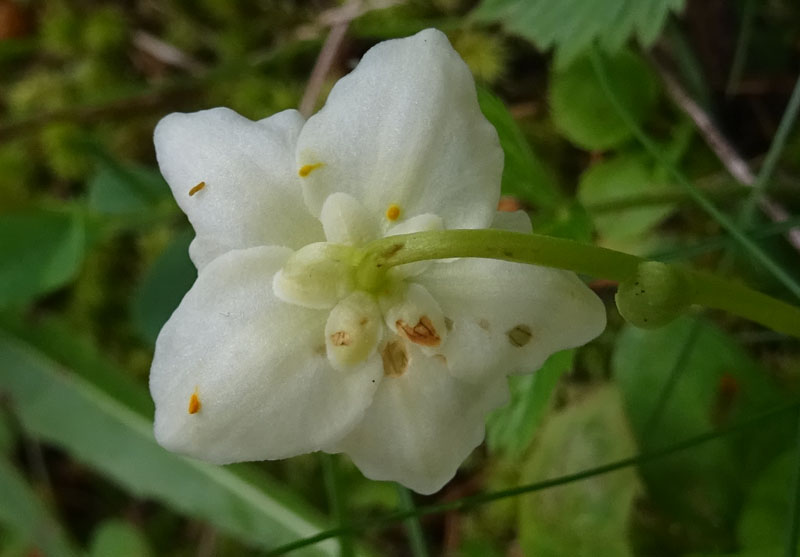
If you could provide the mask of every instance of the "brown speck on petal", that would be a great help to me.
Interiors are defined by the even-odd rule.
[[[478,326],[483,329],[485,330],[489,330],[490,324],[488,320],[484,318],[483,318],[478,321]]]
[[[408,366],[408,356],[404,345],[401,340],[395,340],[387,343],[384,347],[381,353],[382,357],[384,371],[384,375],[390,377],[398,377],[404,374]]]
[[[522,324],[520,324],[509,330],[507,334],[509,341],[513,346],[522,347],[529,343],[532,337],[532,332],[529,326]]]
[[[409,340],[417,344],[424,346],[433,347],[437,346],[441,343],[441,339],[431,321],[427,316],[422,316],[416,325],[411,326],[401,320],[396,321],[396,325],[400,331],[402,331]]]

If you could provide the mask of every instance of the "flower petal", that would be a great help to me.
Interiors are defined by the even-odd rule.
[[[584,344],[599,335],[605,327],[606,315],[603,303],[574,273],[537,266],[476,258],[436,264],[414,280],[424,286],[440,305],[451,326],[441,352],[447,359],[451,373],[456,377],[478,382],[509,373],[526,373],[538,369],[549,355],[560,350]]]
[[[197,235],[190,248],[190,254],[198,269],[226,251],[262,245],[279,245],[296,249],[306,244],[324,239],[320,223],[305,208],[294,163],[294,149],[303,120],[297,111],[288,110],[258,122],[251,121],[226,108],[217,108],[189,114],[175,113],[167,116],[159,122],[154,135],[157,156],[161,171],[172,190],[178,204],[187,215]]]
[[[382,376],[382,361],[378,354],[343,373],[332,368],[326,355],[324,330],[327,312],[290,305],[276,299],[270,286],[271,278],[291,253],[287,248],[263,247],[228,252],[209,263],[159,335],[150,377],[150,390],[156,404],[155,435],[159,443],[171,450],[218,463],[283,458],[320,449],[346,434],[361,418]]]
[[[321,211],[320,219],[328,242],[355,246],[361,246],[379,237],[379,229],[374,215],[370,215],[360,202],[349,195],[342,193],[334,193],[326,199]]]
[[[459,466],[472,450],[482,442],[485,431],[484,420],[490,411],[506,403],[508,399],[507,381],[503,378],[479,385],[460,380],[447,373],[446,366],[441,359],[425,356],[421,351],[407,343],[409,358],[408,367],[402,375],[384,378],[363,420],[343,439],[327,451],[347,453],[365,476],[375,480],[390,480],[397,481],[420,493],[429,494],[438,490],[454,476]]]
[[[433,213],[443,217],[446,228],[480,228],[490,225],[498,199],[504,157],[495,130],[482,114],[478,105],[473,79],[467,67],[440,31],[429,29],[408,38],[383,42],[370,49],[353,72],[338,81],[322,110],[307,121],[298,140],[297,159],[298,169],[313,169],[303,177],[303,191],[310,210],[318,216],[326,197],[337,191],[345,192],[360,200],[368,210],[379,217],[385,229],[405,219],[426,213]]]

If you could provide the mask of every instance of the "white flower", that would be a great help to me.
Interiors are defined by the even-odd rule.
[[[531,232],[526,214],[495,214],[504,157],[495,131],[481,114],[471,74],[440,31],[427,30],[409,38],[384,42],[371,49],[353,72],[336,83],[323,110],[306,121],[293,109],[254,123],[225,108],[166,116],[156,128],[155,143],[161,170],[197,233],[189,252],[199,271],[197,280],[159,335],[149,384],[156,404],[155,436],[166,448],[217,463],[284,458],[317,450],[347,453],[366,476],[378,480],[395,480],[423,494],[438,490],[483,438],[485,415],[508,401],[506,374],[535,371],[552,352],[586,343],[602,331],[606,319],[602,303],[573,273],[482,258],[401,265],[367,286],[353,273],[363,245],[379,237],[423,230],[496,227]]]

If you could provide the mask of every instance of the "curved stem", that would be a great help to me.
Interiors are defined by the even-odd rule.
[[[486,258],[565,269],[590,276],[618,281],[624,281],[633,276],[640,264],[647,261],[639,257],[570,240],[540,235],[489,229],[432,231],[386,237],[365,245],[365,255],[358,270],[359,275],[372,277],[385,273],[390,267],[425,260],[464,257]],[[721,309],[756,322],[780,332],[800,338],[800,309],[742,285],[703,272],[680,270],[691,284],[690,302],[715,309]]]

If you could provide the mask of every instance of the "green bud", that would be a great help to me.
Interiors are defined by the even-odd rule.
[[[679,268],[659,262],[648,261],[639,265],[634,275],[620,284],[615,299],[620,314],[629,322],[638,327],[648,329],[664,326],[684,313],[691,305],[691,282]]]

